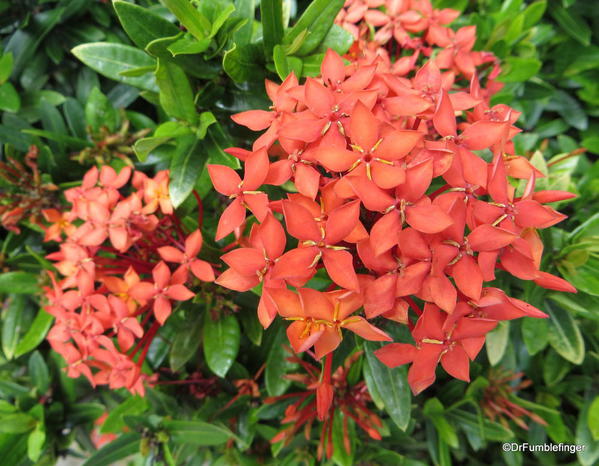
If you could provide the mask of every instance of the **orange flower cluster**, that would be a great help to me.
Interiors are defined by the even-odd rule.
[[[228,151],[244,162],[244,178],[228,167],[208,166],[215,189],[232,200],[218,222],[217,241],[234,232],[243,246],[221,257],[230,268],[217,278],[217,284],[242,292],[262,284],[258,315],[265,328],[278,315],[292,322],[286,333],[293,348],[300,353],[314,346],[317,359],[330,354],[342,341],[342,328],[369,340],[387,341],[390,337],[368,321],[379,316],[410,327],[415,344],[395,343],[378,350],[377,356],[390,367],[412,362],[408,380],[415,394],[433,383],[438,362],[454,377],[469,381],[469,362],[477,356],[489,331],[500,321],[524,316],[547,317],[543,312],[484,283],[494,281],[496,269],[547,288],[575,292],[565,280],[540,270],[543,245],[537,231],[560,222],[566,217],[545,204],[574,197],[562,191],[534,191],[536,179],[543,176],[525,157],[516,154],[512,139],[520,130],[514,126],[520,113],[505,105],[490,106],[490,97],[500,86],[494,79],[500,70],[495,63],[490,71],[484,64],[496,61],[492,55],[472,51],[475,28],[464,28],[455,32],[443,26],[455,13],[422,9],[417,22],[413,10],[428,3],[388,1],[386,11],[365,9],[363,21],[378,28],[374,42],[364,43],[367,33],[358,28],[358,44],[345,60],[331,49],[326,53],[319,78],[308,78],[302,85],[292,73],[280,85],[266,81],[266,90],[273,103],[269,110],[251,110],[233,116],[234,121],[256,131],[266,130],[249,151],[235,147]],[[439,54],[419,66],[416,59],[427,55],[419,45],[413,54],[395,58],[377,45],[386,41],[390,32],[403,51],[403,34],[409,32],[411,40],[443,47]],[[322,268],[333,283],[326,292],[306,288],[307,282]],[[283,186],[291,192],[283,199],[269,199],[263,185]],[[350,11],[385,2],[358,1],[349,3],[344,21],[349,21]],[[241,238],[248,209],[256,218],[247,239]],[[295,240],[288,249],[285,231]],[[413,298],[425,303],[422,310]],[[355,314],[362,307],[365,315]]]
[[[48,210],[43,214],[54,223],[46,228],[46,240],[60,243],[60,250],[49,255],[62,279],[58,282],[51,272],[53,286],[45,289],[48,303],[44,308],[57,319],[48,335],[49,344],[68,362],[68,375],[74,378],[84,374],[94,386],[105,384],[114,389],[123,387],[134,393],[144,394],[144,374],[140,371],[155,334],[171,313],[172,301],[190,300],[195,295],[186,286],[196,278],[202,281],[214,281],[214,272],[208,263],[196,258],[203,243],[199,229],[187,236],[175,215],[168,194],[168,171],[161,171],[153,179],[126,166],[118,174],[108,165],[99,170],[95,166],[86,173],[81,186],[67,190],[64,195],[72,207],[67,211]],[[131,178],[132,192],[126,196],[122,193]]]

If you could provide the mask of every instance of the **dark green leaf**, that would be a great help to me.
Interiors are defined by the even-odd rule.
[[[139,452],[141,436],[139,433],[127,433],[121,435],[115,440],[105,445],[84,462],[82,466],[111,466],[115,464],[119,461],[129,456]]]
[[[319,47],[331,28],[335,18],[340,10],[343,6],[345,0],[314,0],[303,13],[295,25],[284,36],[283,43],[288,45],[292,43],[298,35],[307,30],[308,34],[305,40],[295,55],[304,56],[309,54]]]
[[[247,19],[246,23],[242,25],[240,29],[235,32],[233,38],[233,42],[239,46],[247,45],[251,40],[253,26],[255,14],[255,0],[235,0],[235,4],[236,10],[233,16]]]
[[[524,317],[521,326],[522,336],[527,349],[530,354],[533,355],[544,349],[548,343],[548,332],[549,325],[547,319],[541,319],[529,317]]]
[[[164,421],[163,425],[169,434],[173,442],[180,444],[186,444],[198,446],[203,446],[220,445],[226,442],[228,439],[233,437],[233,433],[224,427],[200,421],[175,421]]]
[[[43,358],[39,352],[35,351],[30,355],[28,363],[28,371],[33,383],[37,388],[39,394],[45,394],[49,387],[50,381],[50,376],[48,368]]]
[[[107,128],[110,132],[115,131],[118,123],[118,116],[116,111],[107,97],[97,88],[93,88],[88,97],[84,110],[86,122],[94,131],[98,131],[103,127]]]
[[[175,209],[182,204],[192,191],[196,182],[206,163],[206,155],[203,149],[203,141],[194,135],[188,135],[184,136],[180,136],[176,139],[177,143],[176,150],[170,164],[170,173],[169,192],[171,201]]]
[[[200,344],[201,338],[203,318],[203,313],[199,305],[195,304],[186,310],[186,326],[175,334],[169,356],[170,367],[175,372],[179,371],[193,356],[196,352]]]
[[[260,48],[255,44],[249,44],[238,47],[235,43],[232,48],[226,51],[223,57],[223,69],[234,81],[239,82],[254,80],[259,81],[264,75],[264,70],[261,64],[264,58],[260,52]]]
[[[105,406],[100,403],[88,402],[90,403],[78,403],[80,402],[69,405],[66,414],[66,420],[74,425],[85,424],[92,424],[101,416],[106,412]]]
[[[240,336],[240,331],[239,324],[235,316],[231,315],[222,316],[217,320],[213,320],[209,312],[206,312],[203,331],[203,346],[206,362],[211,370],[220,377],[225,377],[236,358],[239,350]]]
[[[72,50],[73,54],[89,67],[101,74],[111,79],[131,85],[145,90],[154,91],[158,91],[153,75],[146,75],[139,77],[127,77],[120,74],[121,72],[143,67],[155,66],[155,61],[144,52],[134,47],[122,44],[101,42],[78,45]]]
[[[569,11],[559,5],[553,5],[549,10],[551,14],[565,31],[573,38],[585,46],[589,46],[591,38],[591,30],[586,22],[580,17],[571,11]]]
[[[115,0],[113,5],[125,32],[139,48],[144,49],[152,41],[159,38],[178,34],[179,30],[176,26],[160,16],[147,9],[125,1]]]
[[[406,429],[410,420],[411,402],[411,395],[407,380],[407,370],[405,366],[391,369],[379,361],[374,354],[374,351],[382,346],[372,342],[364,342],[366,361],[375,386],[375,390],[379,394],[387,412],[396,425],[402,430]]]

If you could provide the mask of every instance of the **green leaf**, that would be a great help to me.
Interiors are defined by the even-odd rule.
[[[101,433],[121,433],[124,426],[125,428],[124,416],[129,415],[136,415],[144,413],[149,407],[149,403],[147,399],[137,395],[128,398],[114,409],[110,410],[109,415],[103,423],[101,429]]]
[[[199,446],[207,446],[220,445],[224,443],[230,438],[234,437],[233,433],[224,427],[200,421],[182,421],[174,420],[172,421],[163,421],[162,425],[169,434],[172,441],[178,444],[185,444]]]
[[[295,55],[303,56],[309,54],[319,47],[331,28],[338,13],[343,6],[345,0],[314,0],[303,13],[297,22],[285,35],[283,39],[284,44],[291,44],[298,35],[307,30],[308,34],[305,40]]]
[[[21,295],[12,295],[4,305],[4,308],[1,338],[1,345],[6,359],[12,359],[17,345],[23,321],[23,314],[25,303],[25,297]]]
[[[379,361],[374,354],[374,350],[379,349],[382,345],[366,341],[364,344],[366,360],[371,375],[377,391],[385,405],[385,409],[396,425],[402,430],[406,429],[410,421],[411,401],[411,395],[407,380],[407,370],[405,366],[391,369]]]
[[[229,4],[220,11],[217,16],[213,18],[213,21],[211,27],[209,38],[213,38],[218,32],[225,23],[230,16],[235,12],[235,5]]]
[[[523,13],[524,15],[524,29],[528,30],[540,21],[544,14],[547,6],[547,0],[539,0],[541,1],[536,1],[527,6]]]
[[[210,33],[211,29],[211,25],[207,18],[196,9],[189,0],[162,0],[162,2],[177,18],[186,28],[189,32],[199,40],[206,38]]]
[[[33,383],[37,388],[39,394],[45,394],[49,388],[50,380],[50,376],[48,368],[43,358],[39,352],[35,350],[29,358],[28,365],[28,371]]]
[[[582,131],[586,130],[588,126],[588,118],[584,110],[577,100],[564,91],[555,91],[552,98],[547,106],[547,110],[552,110],[558,112],[565,121],[570,125]]]
[[[523,317],[521,326],[522,336],[527,349],[530,354],[533,355],[544,349],[548,343],[549,324],[547,319],[543,319],[528,317]]]
[[[500,442],[509,440],[515,436],[511,431],[500,424],[489,420],[483,417],[479,417],[472,413],[461,409],[452,409],[446,411],[445,416],[450,420],[456,423],[461,428],[466,431],[481,432],[485,438],[491,441]]]
[[[278,330],[273,340],[266,359],[265,378],[266,389],[269,396],[278,396],[283,395],[292,382],[284,377],[287,373],[297,367],[297,364],[287,360],[289,354],[285,349],[283,345],[286,341],[285,329],[281,326]]]
[[[592,436],[595,441],[599,440],[599,396],[596,396],[593,401],[588,408],[588,412],[587,423],[589,429]]]
[[[577,452],[578,459],[583,466],[589,466],[596,465],[599,458],[599,397],[595,397],[595,400],[588,399],[578,414],[578,418],[576,430],[576,436],[575,440],[577,445],[584,445],[584,450]]]
[[[199,41],[197,40],[193,40],[187,37],[184,37],[170,44],[167,48],[172,54],[175,58],[178,55],[194,54],[198,54],[204,52],[209,46],[212,41],[208,38]]]
[[[488,358],[491,365],[494,366],[500,362],[506,351],[509,339],[509,321],[503,321],[498,323],[497,327],[487,334],[485,345]]]
[[[546,385],[550,387],[560,382],[568,373],[571,369],[572,365],[553,350],[549,350],[545,355],[543,363],[543,379]]]
[[[143,162],[147,159],[148,155],[156,148],[166,143],[172,139],[171,137],[149,137],[147,138],[143,138],[136,141],[133,147],[133,149],[139,160]]]
[[[264,330],[257,317],[255,313],[247,312],[240,312],[239,315],[239,319],[241,323],[243,330],[244,335],[246,335],[253,344],[257,346],[261,345]]]
[[[176,208],[182,204],[190,194],[206,163],[206,155],[203,151],[203,141],[194,135],[178,136],[175,153],[170,164],[170,170],[169,193],[172,204]]]
[[[200,56],[196,55],[191,56],[185,54],[181,54],[174,56],[167,48],[176,42],[183,36],[182,32],[171,37],[166,37],[157,39],[151,42],[147,45],[146,50],[149,54],[162,60],[174,63],[176,65],[181,67],[185,72],[191,76],[202,79],[212,79],[216,77],[222,69],[215,63],[207,61]]]
[[[169,356],[169,361],[171,369],[175,372],[179,371],[195,354],[200,344],[202,331],[203,315],[197,304],[190,309],[186,309],[186,326],[175,334]]]
[[[13,68],[13,54],[9,52],[4,54],[0,56],[0,85],[4,84],[9,78],[12,72]]]
[[[260,7],[260,15],[263,27],[263,36],[264,50],[268,61],[273,54],[273,49],[276,45],[280,44],[283,38],[284,30],[283,20],[282,1],[280,0],[261,0]]]
[[[263,58],[258,45],[254,44],[249,44],[238,47],[237,44],[233,44],[233,47],[225,52],[223,58],[223,69],[235,82],[242,82],[251,80],[260,81],[264,75],[264,70],[261,65]]]
[[[111,466],[115,464],[119,461],[129,456],[139,452],[141,436],[139,433],[127,433],[121,435],[115,440],[105,445],[84,462],[82,466]]]
[[[144,49],[152,41],[159,38],[174,35],[180,32],[176,26],[160,16],[147,9],[126,1],[114,0],[113,5],[124,30],[131,39],[139,48]]]
[[[352,34],[337,24],[333,24],[333,25],[327,34],[319,48],[320,51],[326,52],[327,49],[332,49],[341,55],[345,55],[355,40]]]
[[[503,71],[499,79],[500,81],[508,83],[515,82],[521,82],[526,81],[536,75],[540,70],[542,63],[535,58],[511,57],[507,57],[505,61],[505,66],[503,67]]]
[[[107,97],[96,87],[94,87],[89,94],[84,110],[86,123],[95,131],[99,131],[103,127],[107,128],[110,132],[115,131],[118,124],[118,114]]]
[[[579,328],[569,312],[546,301],[545,307],[551,318],[549,324],[549,343],[557,353],[558,353],[565,359],[575,364],[581,364],[584,359],[585,353],[585,345]]]
[[[48,313],[41,307],[36,316],[23,337],[16,346],[15,353],[15,357],[18,357],[36,348],[44,339],[53,321],[54,317]]]
[[[233,34],[233,42],[241,46],[248,44],[251,40],[255,13],[255,0],[235,0],[235,6],[236,10],[234,16],[246,19],[247,21],[242,27]]]
[[[559,5],[552,5],[549,11],[558,23],[566,32],[570,36],[577,41],[586,46],[590,45],[591,36],[592,32],[587,23],[580,17],[572,12],[567,10]]]
[[[445,409],[440,401],[436,398],[431,398],[424,403],[423,414],[430,419],[437,430],[441,439],[446,443],[453,448],[457,448],[459,445],[457,434],[454,427],[447,421],[445,414]]]
[[[197,120],[197,115],[194,102],[194,94],[186,74],[180,67],[173,63],[163,60],[159,58],[156,73],[156,81],[160,90],[159,100],[161,105],[169,116],[193,123]]]
[[[111,79],[143,89],[156,92],[158,89],[153,75],[146,75],[139,77],[131,77],[123,76],[119,73],[143,67],[155,66],[155,61],[144,52],[134,47],[117,43],[97,42],[95,43],[81,44],[72,49],[73,54],[80,60],[95,71]]]
[[[25,294],[36,294],[39,290],[38,283],[38,275],[21,271],[15,271],[13,272],[7,272],[0,275],[0,293]]]
[[[78,402],[68,406],[66,413],[66,418],[68,422],[74,425],[87,424],[91,424],[106,412],[106,408],[103,404],[94,402],[82,403]]]
[[[222,316],[217,320],[213,320],[209,311],[205,315],[203,334],[203,346],[205,359],[208,366],[214,373],[220,377],[225,377],[236,358],[239,350],[240,338],[240,329],[239,324],[235,316],[231,315]]]
[[[27,455],[30,460],[34,462],[37,462],[42,453],[43,449],[46,439],[46,435],[43,424],[37,424],[36,428],[29,434],[27,444]]]
[[[0,84],[0,110],[14,113],[18,112],[21,106],[21,102],[19,94],[16,91],[13,85],[9,82],[4,82],[6,83]]]
[[[10,433],[15,434],[24,433],[29,431],[33,429],[37,423],[36,419],[28,414],[22,413],[15,413],[11,414],[3,415],[0,424],[0,433]]]

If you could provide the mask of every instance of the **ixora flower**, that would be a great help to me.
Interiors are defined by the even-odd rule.
[[[111,388],[125,388],[134,393],[144,394],[144,383],[152,377],[141,370],[146,354],[159,328],[170,317],[173,302],[189,300],[196,295],[188,287],[195,280],[214,281],[214,273],[210,264],[198,258],[202,245],[202,236],[199,230],[186,234],[175,216],[168,195],[168,172],[162,170],[154,179],[125,167],[118,173],[108,165],[98,170],[95,166],[86,173],[81,186],[68,190],[64,195],[73,208],[62,212],[56,210],[44,211],[45,218],[52,223],[46,230],[46,240],[59,243],[60,250],[49,255],[63,279],[59,280],[51,273],[52,286],[46,289],[46,310],[57,319],[48,335],[49,344],[67,361],[67,374],[72,377],[84,376],[94,385],[107,385]],[[127,198],[119,191],[126,186],[131,178],[134,191]],[[178,265],[173,271],[168,263]]]
[[[233,200],[220,218],[217,241],[235,230],[242,233],[247,208],[256,218],[244,247],[227,252],[221,259],[229,266],[216,281],[223,286],[243,292],[263,283],[258,315],[266,328],[277,315],[290,322],[286,332],[292,349],[326,359],[321,379],[329,377],[327,362],[348,330],[367,340],[390,341],[390,335],[377,326],[407,325],[414,341],[392,343],[376,351],[376,356],[390,368],[411,363],[408,381],[415,395],[433,384],[439,363],[451,376],[469,382],[469,366],[484,345],[486,335],[500,321],[526,316],[545,319],[545,313],[488,285],[498,269],[553,290],[576,292],[569,283],[540,269],[543,247],[538,232],[566,218],[545,204],[573,196],[565,192],[535,192],[535,181],[543,175],[524,157],[516,154],[512,139],[520,130],[514,126],[519,113],[505,105],[490,107],[489,98],[502,86],[494,81],[500,70],[493,55],[472,51],[476,29],[468,26],[455,32],[444,26],[458,14],[449,10],[439,12],[426,7],[427,2],[354,2],[347,2],[345,12],[338,17],[344,24],[355,18],[357,43],[344,58],[329,49],[321,66],[321,75],[301,83],[291,74],[280,87],[267,81],[268,94],[273,101],[273,112],[253,110],[232,117],[236,122],[254,130],[266,130],[249,151],[237,147],[227,150],[244,162],[244,179],[227,167],[209,166],[215,189]],[[363,24],[375,28],[375,40],[384,45],[395,41],[413,52],[411,62],[395,66],[408,55],[394,56],[386,45],[374,50],[365,38],[370,34]],[[265,193],[278,192],[263,185],[282,185],[291,180],[299,192],[276,198]],[[318,404],[328,408],[335,397],[326,383],[317,392]],[[310,280],[318,272],[331,279],[328,290],[310,288]],[[443,48],[434,58],[426,59],[425,46]],[[281,220],[293,241],[288,246]],[[417,42],[408,33],[423,31]],[[368,320],[382,317],[374,327]]]

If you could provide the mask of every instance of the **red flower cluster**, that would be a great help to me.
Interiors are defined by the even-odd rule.
[[[408,380],[415,394],[433,383],[438,362],[454,377],[469,381],[469,363],[479,352],[489,331],[500,321],[524,316],[547,317],[544,313],[485,284],[493,280],[498,269],[553,290],[576,291],[566,281],[540,270],[543,245],[536,230],[552,226],[566,217],[543,204],[570,198],[573,194],[557,191],[534,192],[535,179],[543,175],[524,157],[515,154],[512,139],[520,130],[513,126],[520,113],[504,105],[489,106],[496,70],[486,75],[483,88],[474,67],[481,63],[479,52],[469,52],[474,39],[462,48],[455,45],[474,29],[454,34],[437,24],[441,16],[433,15],[422,28],[454,58],[429,60],[418,68],[412,60],[410,79],[384,54],[363,54],[348,64],[331,49],[326,53],[319,78],[309,78],[301,85],[292,73],[280,86],[267,80],[266,89],[273,103],[269,111],[253,110],[234,115],[233,120],[253,130],[267,130],[255,141],[252,152],[237,148],[228,150],[244,162],[243,180],[230,167],[208,166],[215,189],[233,200],[219,220],[217,241],[234,232],[240,237],[248,208],[260,223],[255,223],[243,245],[221,257],[230,268],[217,278],[217,284],[242,292],[263,284],[258,316],[266,328],[277,314],[292,322],[286,334],[296,352],[314,347],[318,358],[333,352],[341,342],[343,328],[368,339],[383,341],[390,338],[366,320],[380,316],[410,326],[415,344],[391,344],[376,353],[389,367],[412,362]],[[317,291],[304,287],[319,269],[325,269],[333,284],[330,292]],[[297,191],[283,199],[269,200],[262,185],[287,185],[290,180]],[[276,216],[284,218],[287,233],[298,241],[286,251],[286,233]],[[404,24],[403,8],[395,26]],[[453,37],[451,43],[441,43],[441,36]],[[363,306],[364,317],[354,314]],[[414,297],[425,303],[422,311]],[[418,322],[410,320],[410,307]]]
[[[107,384],[112,388],[126,388],[133,393],[144,393],[142,366],[153,337],[171,313],[173,301],[190,300],[195,295],[186,286],[196,278],[202,281],[214,281],[214,272],[208,263],[196,258],[203,243],[199,229],[186,236],[173,212],[168,193],[168,171],[161,171],[152,179],[125,166],[118,174],[108,165],[99,170],[94,166],[85,176],[81,186],[67,190],[64,195],[72,208],[67,211],[45,210],[45,217],[54,222],[46,230],[46,240],[60,242],[60,251],[48,255],[62,278],[59,282],[51,272],[53,286],[46,289],[48,305],[44,308],[57,319],[47,338],[53,347],[68,362],[68,375],[72,377],[86,376],[93,385]],[[131,178],[133,190],[127,197],[122,192]],[[176,265],[174,272],[167,263]]]

